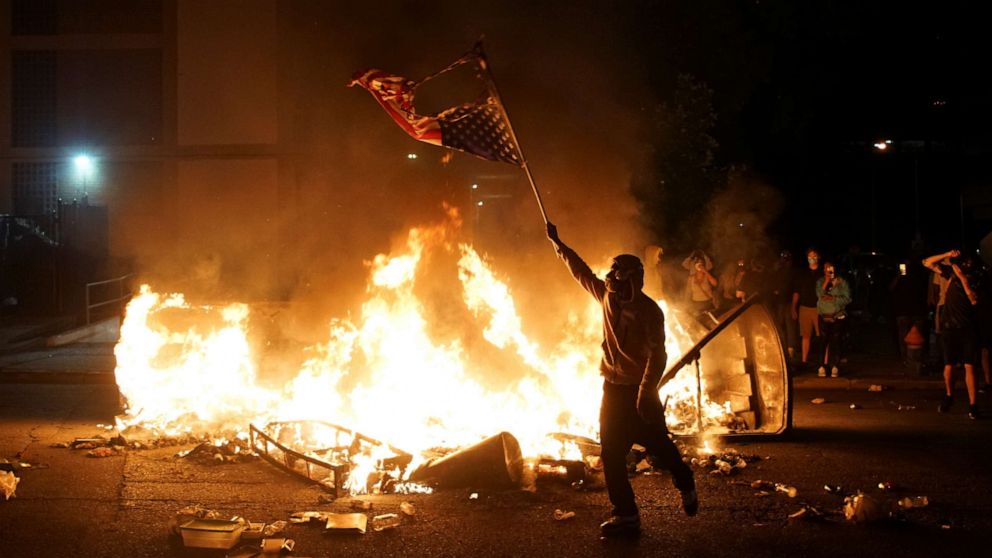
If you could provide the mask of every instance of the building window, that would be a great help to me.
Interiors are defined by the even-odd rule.
[[[57,30],[57,0],[13,0],[11,4],[11,31],[13,35],[48,35],[55,34]]]
[[[15,162],[12,166],[13,206],[15,214],[24,216],[31,215],[46,215],[56,211],[58,203],[58,164],[54,162]]]
[[[52,51],[14,51],[12,58],[12,142],[15,147],[54,146],[57,140],[56,85],[56,53]]]

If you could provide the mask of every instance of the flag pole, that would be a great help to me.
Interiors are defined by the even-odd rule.
[[[503,114],[512,140],[520,154],[522,165],[533,191],[543,219],[546,225],[550,222],[541,197],[521,146],[514,132],[511,121],[501,98],[482,46],[481,38],[476,44],[474,50],[477,56],[481,67],[484,71],[488,87],[496,102]]]

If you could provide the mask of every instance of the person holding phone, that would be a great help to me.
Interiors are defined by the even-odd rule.
[[[846,324],[846,307],[851,301],[850,289],[846,280],[836,274],[836,268],[832,262],[826,262],[823,266],[823,276],[816,281],[817,309],[820,329],[823,340],[823,357],[822,364],[818,369],[818,376],[825,377],[827,373],[827,367],[830,367],[830,376],[834,378],[839,377],[839,365],[841,354],[841,344]]]

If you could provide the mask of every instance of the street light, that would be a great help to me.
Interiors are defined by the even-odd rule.
[[[96,162],[94,158],[87,154],[80,154],[75,156],[72,160],[76,175],[79,182],[82,186],[82,195],[85,199],[88,194],[88,185],[95,173]]]

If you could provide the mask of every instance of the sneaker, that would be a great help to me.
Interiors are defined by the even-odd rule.
[[[943,401],[939,404],[938,408],[938,412],[943,413],[947,413],[951,408],[953,401],[953,397],[945,395]]]
[[[698,496],[695,489],[684,491],[681,492],[682,502],[683,509],[687,516],[691,517],[697,514],[699,505]]]
[[[980,416],[977,405],[969,405],[969,410],[968,415],[971,420],[979,420]]]
[[[640,521],[639,514],[634,514],[630,515],[614,515],[600,525],[602,537],[612,537],[638,535],[640,531]]]
[[[831,377],[836,379],[839,375],[839,370],[837,366],[833,366],[831,370]]]
[[[820,366],[817,373],[818,377],[826,377],[826,370],[824,366]]]

